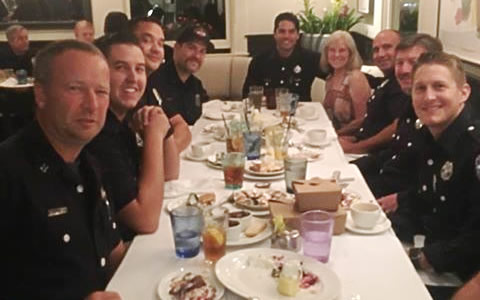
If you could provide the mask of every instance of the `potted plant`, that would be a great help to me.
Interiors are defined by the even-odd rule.
[[[332,0],[332,7],[329,11],[326,8],[322,19],[315,14],[313,5],[311,0],[304,0],[304,8],[298,15],[300,23],[300,29],[303,34],[301,43],[303,47],[315,51],[320,52],[322,44],[322,40],[328,35],[337,30],[349,31],[351,28],[362,20],[363,16],[357,15],[354,9],[350,9],[344,0]]]

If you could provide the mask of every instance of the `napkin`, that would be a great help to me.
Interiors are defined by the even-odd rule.
[[[207,192],[213,190],[212,180],[208,178],[201,179],[189,180],[191,179],[174,180],[166,182],[164,186],[164,199],[171,198],[175,198],[187,195],[192,192]]]

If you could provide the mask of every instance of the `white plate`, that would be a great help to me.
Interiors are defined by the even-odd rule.
[[[267,177],[272,177],[284,174],[284,169],[272,172],[261,172],[253,171],[248,168],[248,166],[245,167],[245,172],[252,175],[262,177],[269,176]]]
[[[216,111],[205,111],[204,113],[204,117],[211,120],[222,120],[222,114],[224,115],[226,120],[228,120],[233,119],[235,114],[231,113],[224,113]]]
[[[194,267],[190,267],[186,268],[182,268],[167,275],[162,279],[157,288],[157,295],[163,300],[175,300],[169,293],[170,287],[170,281],[175,277],[181,276],[186,273],[189,272],[199,275],[202,275],[207,283],[208,284],[216,289],[216,295],[214,299],[217,300],[221,299],[225,291],[223,286],[216,280],[214,275],[208,268]]]
[[[34,81],[32,77],[28,77],[28,82],[25,84],[18,84],[18,83],[17,79],[13,77],[9,77],[8,79],[0,83],[0,87],[3,88],[9,88],[13,89],[24,88],[28,88],[33,87],[33,81]]]
[[[369,235],[373,235],[382,233],[386,231],[390,228],[391,228],[391,222],[386,216],[382,214],[377,223],[372,229],[365,229],[356,227],[350,214],[349,212],[347,215],[346,225],[346,229],[347,229],[352,232],[360,234]]]
[[[308,146],[314,147],[317,148],[321,148],[329,146],[331,144],[331,140],[327,137],[324,141],[320,142],[315,142],[309,141],[305,136],[302,142]]]
[[[234,246],[247,245],[259,242],[264,240],[272,235],[272,226],[268,220],[263,220],[267,223],[267,227],[260,233],[253,237],[246,237],[244,233],[242,232],[239,239],[234,241],[227,240],[226,245],[229,246]]]
[[[258,176],[244,172],[244,180],[255,181],[275,181],[284,180],[284,175],[283,173],[279,175],[271,176]]]
[[[298,115],[296,115],[296,117],[307,121],[310,121],[318,119],[319,115],[318,111],[316,109],[315,112],[312,116],[307,117]]]
[[[207,158],[207,165],[210,167],[217,169],[223,169],[222,163],[218,163],[216,159],[216,152],[215,154],[209,155]]]
[[[322,263],[319,262],[314,259],[289,251],[277,249],[259,248],[252,248],[229,253],[223,257],[216,263],[215,270],[218,279],[223,285],[233,292],[245,298],[252,297],[257,297],[263,300],[281,300],[285,299],[312,300],[330,300],[335,299],[340,295],[341,289],[340,281],[337,275]],[[304,268],[308,271],[313,273],[319,277],[319,281],[313,286],[306,290],[300,290],[294,298],[281,295],[277,292],[277,287],[276,280],[271,275],[271,269],[267,268],[248,266],[248,258],[252,256],[260,256],[270,255],[284,256],[288,261],[293,259],[302,261]]]

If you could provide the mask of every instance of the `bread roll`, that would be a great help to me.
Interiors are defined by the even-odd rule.
[[[267,225],[266,221],[255,218],[253,218],[247,228],[246,228],[244,233],[246,237],[253,237],[264,231]]]

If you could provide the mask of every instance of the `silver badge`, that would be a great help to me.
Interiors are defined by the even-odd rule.
[[[442,180],[446,181],[450,179],[453,174],[453,163],[449,161],[446,161],[443,165],[440,171],[440,175],[442,179]]]
[[[478,155],[477,156],[475,160],[475,171],[478,179],[480,180],[480,154]]]
[[[48,217],[54,217],[66,214],[68,213],[68,208],[66,207],[57,207],[59,208],[54,208],[48,209],[47,214],[48,212]]]
[[[415,122],[415,128],[418,130],[422,128],[423,126],[423,124],[418,118]]]
[[[293,73],[299,74],[302,70],[302,68],[298,65],[296,65],[293,70],[295,72]]]

